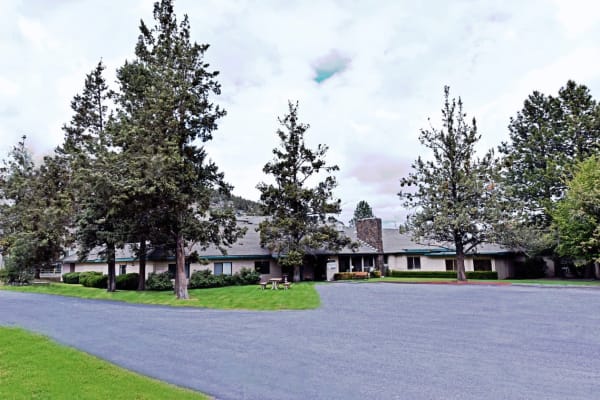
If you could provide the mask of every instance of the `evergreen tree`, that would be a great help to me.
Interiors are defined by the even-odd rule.
[[[449,87],[444,87],[445,100],[442,112],[442,129],[437,129],[432,126],[429,130],[421,130],[419,138],[421,143],[432,151],[434,157],[430,160],[419,157],[412,165],[413,170],[408,177],[401,178],[401,187],[409,187],[400,191],[399,195],[404,201],[404,206],[415,209],[414,214],[410,215],[407,222],[415,240],[424,240],[439,243],[454,243],[457,259],[457,278],[462,281],[466,279],[464,264],[465,253],[475,249],[478,244],[494,241],[498,225],[506,223],[507,216],[507,206],[503,204],[501,191],[497,184],[497,174],[493,155],[490,151],[481,159],[475,158],[475,145],[481,136],[477,133],[475,118],[470,125],[463,110],[462,100],[449,99]]]
[[[523,205],[525,221],[530,228],[543,231],[551,225],[550,211],[555,201],[563,197],[566,190],[566,182],[570,177],[571,166],[597,152],[600,148],[600,107],[591,96],[587,87],[568,81],[565,87],[561,88],[557,97],[548,96],[535,91],[525,100],[523,108],[509,123],[510,141],[502,143],[499,149],[504,156],[504,167],[502,173],[504,185],[508,187],[510,196]]]
[[[131,188],[138,205],[132,216],[137,217],[140,211],[147,217],[136,226],[130,224],[131,230],[138,233],[142,244],[146,234],[151,239],[168,237],[166,244],[174,248],[176,257],[175,295],[179,298],[188,298],[185,270],[185,243],[216,244],[223,249],[241,236],[242,232],[237,226],[232,211],[211,209],[210,200],[213,188],[227,194],[231,188],[224,181],[224,177],[215,164],[209,161],[204,147],[196,143],[209,141],[217,127],[217,120],[225,115],[225,111],[210,101],[210,96],[220,94],[220,86],[216,79],[218,72],[209,70],[203,56],[209,45],[191,43],[189,21],[186,15],[178,24],[171,0],[162,0],[154,5],[155,26],[150,28],[142,21],[135,51],[136,59],[124,65],[117,74],[121,88],[119,99],[119,132],[117,140],[129,162],[130,182],[139,182]]]
[[[276,130],[282,145],[273,150],[274,158],[264,166],[263,171],[274,178],[275,184],[260,183],[257,187],[261,193],[261,198],[265,214],[271,217],[259,225],[261,243],[277,254],[281,265],[285,268],[293,268],[296,276],[306,254],[323,249],[336,250],[351,243],[349,239],[339,232],[334,224],[335,220],[332,216],[340,213],[340,199],[333,199],[332,192],[336,185],[336,177],[329,175],[313,187],[308,186],[309,179],[316,177],[320,172],[331,173],[338,170],[338,166],[326,164],[325,157],[328,147],[320,144],[315,151],[307,148],[304,142],[304,135],[309,126],[298,121],[298,104],[288,103],[289,111],[279,122],[284,129]]]
[[[25,146],[25,137],[12,150],[0,169],[0,229],[1,239],[0,246],[4,255],[8,255],[7,265],[8,277],[10,281],[22,282],[34,273],[36,278],[39,278],[40,269],[51,267],[61,255],[62,247],[67,241],[68,209],[68,199],[64,197],[61,185],[64,171],[54,158],[46,157],[43,164],[37,169],[34,164],[31,155]]]
[[[86,76],[84,88],[81,94],[74,97],[71,106],[74,113],[71,122],[63,127],[65,134],[65,142],[58,152],[68,165],[70,170],[69,185],[71,195],[76,201],[75,213],[77,226],[76,233],[78,243],[80,247],[80,257],[84,257],[96,246],[104,247],[108,268],[108,285],[107,290],[111,292],[116,290],[115,254],[117,246],[122,245],[124,233],[120,230],[123,205],[127,203],[128,190],[122,175],[126,169],[125,160],[114,146],[107,129],[111,122],[108,109],[112,96],[103,76],[104,65],[100,62],[92,72]]]
[[[371,206],[366,201],[362,200],[357,204],[354,212],[353,219],[349,221],[350,226],[355,226],[356,222],[361,219],[372,218],[374,217]]]
[[[552,213],[554,223],[558,231],[560,240],[557,250],[560,255],[569,257],[578,261],[600,263],[600,156],[593,156],[577,164],[574,170],[574,176],[567,184],[567,191],[565,197],[558,202]]]

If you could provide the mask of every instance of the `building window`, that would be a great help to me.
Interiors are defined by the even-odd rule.
[[[175,279],[176,273],[176,264],[168,264],[168,271],[170,279]],[[190,276],[190,264],[188,263],[185,264],[185,269],[186,277],[189,278]]]
[[[352,267],[352,272],[361,272],[362,270],[362,257],[360,256],[353,256],[351,257]]]
[[[384,265],[387,266],[389,261],[389,259],[388,255],[384,255]]]
[[[407,269],[411,270],[414,269],[419,269],[421,268],[420,261],[420,257],[407,257]]]
[[[446,259],[445,261],[446,271],[456,271],[456,259]]]
[[[474,259],[473,261],[474,271],[492,271],[491,259]]]
[[[126,265],[120,265],[120,275],[125,275],[126,273]]]
[[[350,270],[350,257],[346,256],[340,256],[339,259],[339,272],[349,272]]]
[[[270,274],[270,262],[268,261],[255,261],[255,270],[261,274]]]
[[[214,275],[232,275],[232,263],[230,262],[224,262],[220,263],[214,263]]]
[[[370,268],[372,268],[374,263],[373,262],[373,257],[371,256],[366,256],[364,257],[363,258],[363,271],[369,272],[370,270]]]

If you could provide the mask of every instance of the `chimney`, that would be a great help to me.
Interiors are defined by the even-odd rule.
[[[366,219],[363,219],[356,221],[356,230],[358,239],[375,248],[378,254],[376,261],[376,269],[383,271],[383,250],[382,227],[382,222],[380,218],[370,218]]]

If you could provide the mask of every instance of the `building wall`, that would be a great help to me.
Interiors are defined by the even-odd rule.
[[[254,269],[257,259],[239,260],[230,260],[225,259],[221,260],[211,260],[208,264],[194,263],[190,264],[190,276],[194,271],[205,270],[210,270],[214,275],[214,264],[220,262],[232,262],[232,274],[238,273],[244,268]],[[75,272],[84,272],[93,271],[100,272],[104,274],[108,274],[108,265],[105,263],[75,263]],[[168,271],[168,265],[176,263],[173,261],[146,262],[146,280],[150,273],[160,273]],[[120,271],[120,265],[126,265],[126,273],[139,273],[139,265],[138,261],[130,262],[116,262],[116,274],[119,275]],[[270,269],[270,274],[261,274],[261,278],[266,279],[273,277],[281,277],[281,268],[275,260],[269,259]],[[261,259],[265,261],[266,259]]]
[[[396,255],[388,255],[388,268],[392,270],[404,271],[408,271],[408,257],[420,257],[420,271],[446,271],[445,259],[450,259],[455,257],[432,257],[421,255],[412,255],[398,254]],[[473,262],[473,257],[465,257],[465,271],[474,271]],[[497,271],[496,263],[499,261],[493,257],[488,257],[482,256],[476,258],[491,259],[491,263],[492,271]]]

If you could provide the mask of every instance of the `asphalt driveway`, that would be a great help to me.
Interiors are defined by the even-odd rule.
[[[599,289],[371,284],[340,283],[318,286],[323,305],[319,310],[306,311],[260,312],[169,308],[0,291],[0,325],[18,325],[146,375],[201,391],[220,399],[563,399],[595,399],[600,394],[600,293]]]

